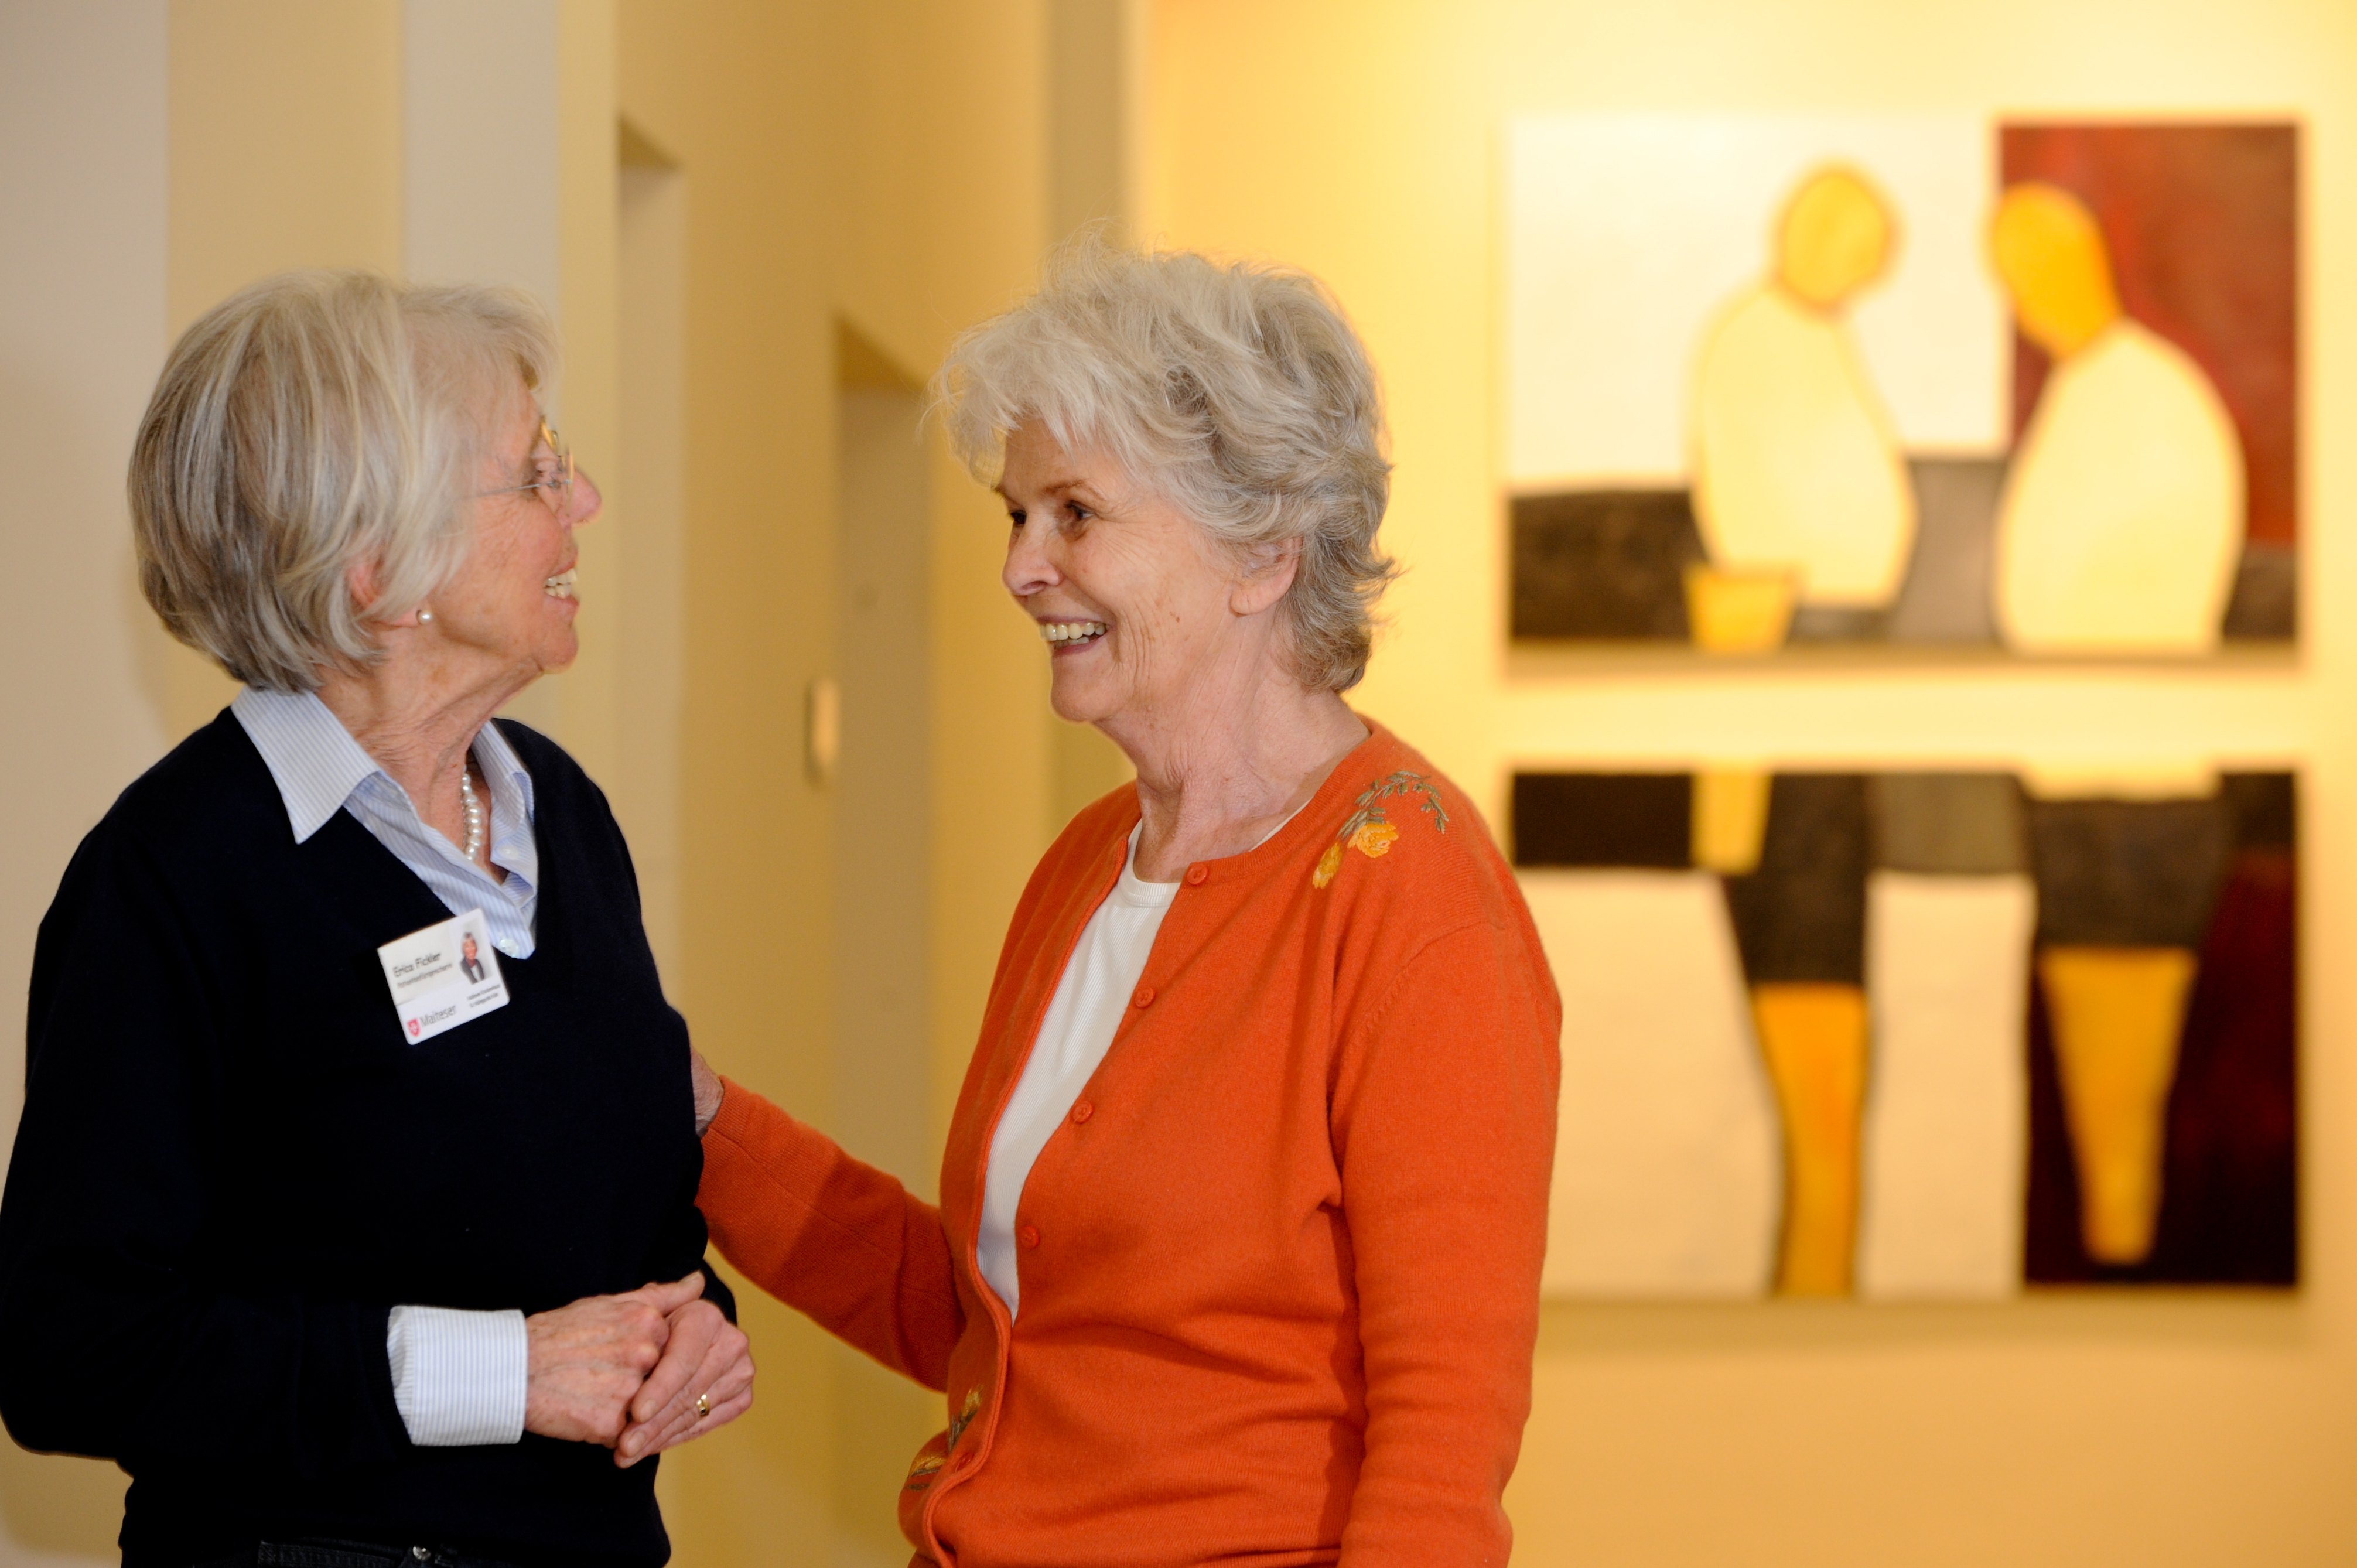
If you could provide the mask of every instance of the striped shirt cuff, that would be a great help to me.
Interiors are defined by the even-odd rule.
[[[515,1444],[521,1440],[525,1417],[528,1373],[528,1340],[522,1311],[481,1312],[404,1305],[391,1309],[387,1346],[396,1405],[412,1443],[421,1447]]]

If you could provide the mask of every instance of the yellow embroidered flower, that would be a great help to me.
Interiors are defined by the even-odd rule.
[[[1435,831],[1445,834],[1449,827],[1446,811],[1429,779],[1409,772],[1396,772],[1374,782],[1354,801],[1355,809],[1337,831],[1336,840],[1326,848],[1313,874],[1313,886],[1321,889],[1329,886],[1339,872],[1344,848],[1353,848],[1371,859],[1383,856],[1401,836],[1400,829],[1387,818],[1382,802],[1392,798],[1413,800],[1421,795],[1421,810],[1431,818]]]

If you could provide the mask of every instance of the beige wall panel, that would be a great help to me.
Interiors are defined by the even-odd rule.
[[[832,342],[817,246],[800,242],[827,227],[813,188],[834,129],[824,36],[797,6],[626,0],[618,9],[619,106],[632,124],[679,161],[692,199],[687,202],[683,522],[684,700],[680,717],[679,959],[665,982],[714,1063],[801,1113],[823,1120],[831,1066],[829,804],[803,778],[799,738],[802,687],[822,669],[828,633]],[[761,1372],[754,1410],[730,1430],[665,1458],[661,1485],[679,1563],[691,1565],[825,1560],[830,1554],[832,1374],[821,1337],[796,1315],[740,1283],[738,1293]]]
[[[357,0],[325,5],[311,0],[170,0],[169,12],[170,229],[167,330],[172,336],[239,288],[280,271],[305,266],[359,266],[397,274],[403,265],[402,6],[399,0]],[[237,689],[209,660],[158,630],[155,634],[170,729],[176,738],[210,720]]]
[[[559,306],[564,279],[560,246],[565,76],[583,62],[570,58],[560,26],[583,11],[556,0],[403,0],[404,252],[407,274],[415,282],[493,283],[523,288],[554,308]],[[561,399],[551,411],[564,417]]]
[[[360,266],[397,274],[403,265],[402,14],[400,0],[173,0],[170,5],[171,265],[168,330],[175,334],[235,289],[278,271],[299,266]]]
[[[611,535],[628,592],[619,610],[605,618],[620,665],[617,685],[621,745],[613,774],[604,781],[630,844],[649,939],[663,972],[676,985],[679,930],[681,721],[684,699],[686,177],[677,168],[626,165],[619,170],[618,216],[617,447],[607,486],[619,523]]]
[[[160,0],[102,6],[0,5],[0,481],[9,499],[0,521],[10,566],[0,577],[0,657],[15,676],[0,691],[0,721],[15,744],[0,781],[0,1133],[13,1139],[25,1079],[22,1024],[36,927],[80,838],[167,744],[158,635],[136,591],[121,482],[135,427],[162,360],[167,312],[167,9]],[[0,1565],[48,1568],[113,1561],[124,1478],[111,1464],[33,1455],[0,1443]]]
[[[774,6],[740,0],[624,0],[619,9],[619,105],[635,127],[678,161],[687,184],[684,546],[685,702],[682,717],[679,961],[666,975],[716,1065],[822,1126],[834,1126],[834,800],[802,768],[802,693],[835,659],[834,320],[846,319],[912,371],[931,369],[952,330],[1012,297],[1036,263],[1044,162],[1037,142],[1038,0]],[[1042,843],[1047,773],[1039,650],[995,583],[1005,523],[985,495],[945,464],[935,443],[931,581],[934,878],[930,1014],[940,1061],[963,1068],[1005,920]],[[755,1412],[735,1429],[665,1460],[663,1489],[682,1564],[867,1560],[888,1537],[901,1474],[862,1475],[850,1456],[890,1446],[843,1424],[836,1354],[800,1316],[745,1291],[763,1380]],[[905,1091],[941,1103],[940,1078]]]
[[[565,333],[562,430],[585,464],[612,463],[619,457],[618,204],[616,0],[562,0],[556,8],[556,306]],[[556,682],[559,738],[595,779],[619,778],[625,742],[621,677],[628,597],[632,592],[624,536],[633,524],[626,497],[617,495],[597,524],[579,534],[580,570],[586,581],[580,656]]]
[[[2307,760],[2303,1292],[2298,1296],[2039,1297],[1990,1307],[1548,1307],[1540,1346],[1535,1411],[1510,1499],[1523,1563],[2319,1563],[2357,1555],[2357,1507],[2336,1463],[2357,1434],[2357,1083],[2342,1044],[2357,1031],[2357,984],[2331,957],[2357,940],[2357,843],[2342,825],[2357,811],[2357,650],[2345,621],[2312,614],[2301,658],[2137,670],[1950,664],[1918,673],[1799,660],[1752,670],[1509,657],[1503,640],[1501,240],[1496,203],[1502,125],[1510,116],[1609,112],[2298,115],[2306,123],[2304,414],[2311,435],[2347,424],[2357,369],[2357,16],[2329,0],[2281,0],[2225,11],[2184,0],[1861,8],[1844,0],[1695,0],[1657,7],[1486,0],[1440,8],[1403,0],[1197,1],[1157,7],[1147,223],[1175,242],[1275,254],[1324,275],[1366,330],[1390,392],[1399,471],[1388,538],[1411,569],[1391,601],[1397,621],[1359,699],[1485,800],[1498,800],[1512,763],[1709,757],[2005,759],[2051,749],[2093,758],[2164,756],[2190,740],[2224,757]],[[2357,597],[2357,456],[2311,439],[2302,558],[2312,607]]]
[[[554,311],[562,333],[566,359],[556,385],[542,390],[544,404],[593,475],[616,461],[616,128],[613,0],[403,0],[404,254],[408,275],[417,281],[492,283],[526,289]],[[570,671],[534,683],[504,711],[554,736],[597,779],[612,778],[620,750],[619,623],[628,585],[616,536],[628,527],[626,505],[617,505],[581,533],[582,653]]]

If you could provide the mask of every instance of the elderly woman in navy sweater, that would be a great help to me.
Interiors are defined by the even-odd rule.
[[[0,1415],[24,1445],[113,1458],[133,1477],[122,1541],[127,1564],[660,1564],[669,1556],[646,1455],[728,1421],[750,1402],[752,1368],[725,1294],[705,1269],[685,1026],[660,991],[624,841],[597,788],[550,740],[492,713],[576,653],[575,533],[599,508],[534,398],[554,367],[554,332],[528,300],[492,290],[403,287],[368,274],[294,274],[253,287],[199,320],[174,350],[137,438],[129,485],[144,592],[169,628],[245,683],[231,707],[130,787],[80,847],[39,934],[30,995],[28,1090],[0,1219]]]

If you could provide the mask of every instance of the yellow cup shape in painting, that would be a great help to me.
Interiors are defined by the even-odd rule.
[[[1841,1295],[1850,1292],[1858,1208],[1861,1119],[1867,1072],[1869,1026],[1866,994],[1859,986],[1820,983],[1772,983],[1753,988],[1754,1026],[1783,1120],[1786,1156],[1785,1214],[1777,1289],[1785,1294]]]
[[[2182,949],[2057,946],[2039,954],[2038,968],[2049,1011],[2059,1077],[2080,1180],[2083,1239],[2090,1258],[2112,1265],[2141,1263],[2150,1253],[2161,1195],[2166,1113],[2188,999],[2196,970],[2195,955]]]
[[[1728,570],[1691,563],[1684,568],[1684,582],[1691,639],[1699,650],[1718,653],[1765,653],[1782,646],[1797,602],[1797,573],[1787,567]]]
[[[1870,379],[1845,314],[1848,302],[1886,268],[1895,230],[1887,203],[1854,171],[1828,167],[1804,180],[1780,220],[1771,276],[1738,296],[1706,332],[1696,364],[1691,418],[1694,505],[1713,569],[1730,573],[1791,572],[1803,605],[1875,609],[1895,599],[1912,547],[1916,521],[1913,493],[1893,422]]]
[[[2245,504],[2244,458],[2231,417],[2208,378],[2187,354],[2121,313],[2100,226],[2075,197],[2035,182],[2008,189],[1991,226],[1991,255],[2024,333],[2056,356],[2056,364],[2014,457],[1996,523],[1995,609],[2005,639],[2018,651],[2191,653],[2216,647],[2242,545]]]

